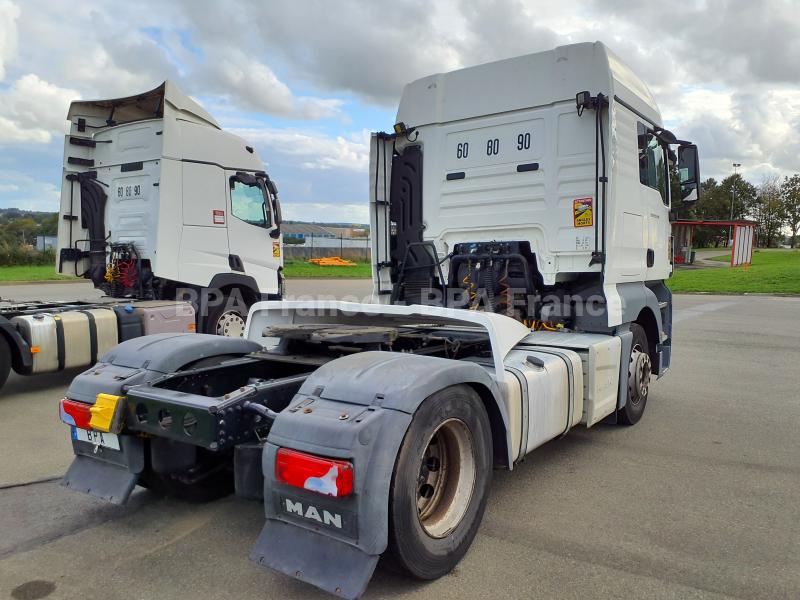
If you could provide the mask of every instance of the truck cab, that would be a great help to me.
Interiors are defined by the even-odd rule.
[[[422,78],[404,87],[393,132],[373,134],[371,154],[371,219],[374,254],[374,300],[383,303],[419,303],[500,312],[537,327],[565,327],[591,333],[614,333],[636,323],[646,331],[654,373],[661,374],[670,366],[671,298],[665,283],[673,271],[670,226],[671,180],[678,184],[678,166],[683,176],[681,198],[691,199],[699,181],[695,147],[665,130],[658,107],[646,84],[601,42],[564,45],[553,50]]]
[[[264,170],[262,159],[244,139],[222,129],[211,115],[168,80],[155,89],[126,98],[73,102],[69,110],[70,132],[65,138],[57,272],[86,277],[110,296],[118,298],[161,299],[189,299],[198,306],[214,294],[218,296],[205,311],[208,317],[201,329],[218,334],[238,314],[238,335],[242,333],[247,307],[261,298],[279,298],[282,284],[281,218],[276,186]],[[232,298],[234,309],[224,311],[218,308]]]
[[[88,366],[119,341],[153,332],[204,332],[241,338],[249,307],[261,300],[281,298],[283,291],[281,217],[277,186],[264,170],[262,160],[245,140],[222,129],[212,116],[168,80],[152,90],[125,98],[73,102],[69,110],[70,132],[65,136],[56,271],[89,279],[107,297],[98,302],[4,302],[0,309],[0,389],[13,369],[19,375],[34,375],[76,366]]]

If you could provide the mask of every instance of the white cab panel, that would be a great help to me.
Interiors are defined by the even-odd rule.
[[[100,131],[93,138],[97,144],[91,153],[97,167],[126,164],[157,159],[161,157],[162,151],[163,137],[162,133],[163,119],[148,120],[120,125]],[[74,144],[70,149],[70,155],[74,154]]]
[[[230,272],[229,257],[228,235],[226,227],[211,227],[183,226],[178,266],[179,268],[177,280],[207,286],[215,274]]]
[[[434,242],[440,255],[448,254],[456,243],[468,241],[528,240],[539,261],[538,266],[546,283],[555,283],[557,273],[599,270],[599,266],[587,268],[595,242],[594,226],[576,226],[574,215],[576,201],[594,202],[594,121],[590,118],[578,118],[572,101],[507,114],[419,127],[416,143],[421,144],[424,158],[423,183],[425,238]],[[453,174],[463,175],[462,179],[452,179]]]
[[[227,192],[226,178],[224,170],[214,165],[186,162],[182,162],[183,212],[183,225],[226,228],[228,215],[226,196]]]

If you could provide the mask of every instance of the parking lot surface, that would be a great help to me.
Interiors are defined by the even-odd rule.
[[[796,382],[800,359],[800,299],[773,297],[677,296],[673,362],[670,374],[653,385],[645,417],[635,428],[599,425],[588,430],[580,428],[532,453],[514,472],[496,471],[485,519],[471,551],[452,574],[432,583],[420,583],[394,574],[379,566],[365,598],[800,598],[800,408]],[[55,482],[27,483],[62,474],[72,458],[67,429],[57,421],[56,406],[72,373],[30,379],[14,377],[0,395],[0,598],[252,598],[265,599],[328,597],[305,584],[257,568],[246,559],[263,521],[261,505],[231,497],[201,506],[160,498],[145,490],[136,491],[128,507],[115,507],[63,489]],[[324,293],[362,297],[369,293],[369,282],[290,282],[289,294]]]

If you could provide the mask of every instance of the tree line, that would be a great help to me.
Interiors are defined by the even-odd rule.
[[[732,220],[747,219],[755,222],[756,243],[758,247],[775,247],[787,242],[793,248],[797,247],[800,224],[800,173],[782,178],[777,175],[765,175],[757,186],[751,183],[738,174],[733,174],[718,182],[713,177],[701,182],[700,199],[689,209],[679,208],[676,212],[677,218],[692,220]],[[707,227],[697,229],[694,235],[694,246],[699,247],[725,245],[728,233],[727,228]],[[679,202],[673,202],[673,206],[680,206]],[[789,232],[788,241],[783,234]]]
[[[57,235],[58,219],[58,213],[53,213],[26,211],[14,208],[0,209],[0,266],[21,265],[50,264],[55,260],[53,251],[39,252],[36,248],[36,236],[53,236]]]

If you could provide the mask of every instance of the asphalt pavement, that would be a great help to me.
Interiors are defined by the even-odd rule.
[[[365,598],[799,598],[800,594],[800,412],[796,382],[800,357],[800,298],[745,296],[676,296],[673,367],[668,375],[653,385],[644,419],[633,428],[599,425],[587,430],[581,427],[536,451],[513,472],[495,471],[487,514],[470,552],[452,574],[432,583],[415,582],[379,567]],[[63,489],[55,482],[25,483],[62,474],[71,460],[67,429],[57,421],[56,404],[68,384],[71,373],[30,379],[14,377],[0,395],[0,597],[32,600],[36,598],[186,598],[289,599],[329,597],[302,583],[259,569],[246,559],[264,519],[261,505],[231,497],[201,505],[160,498],[145,490],[136,491],[128,507],[115,507]],[[369,281],[290,282],[290,294],[369,295]],[[62,294],[73,283],[47,286]]]

